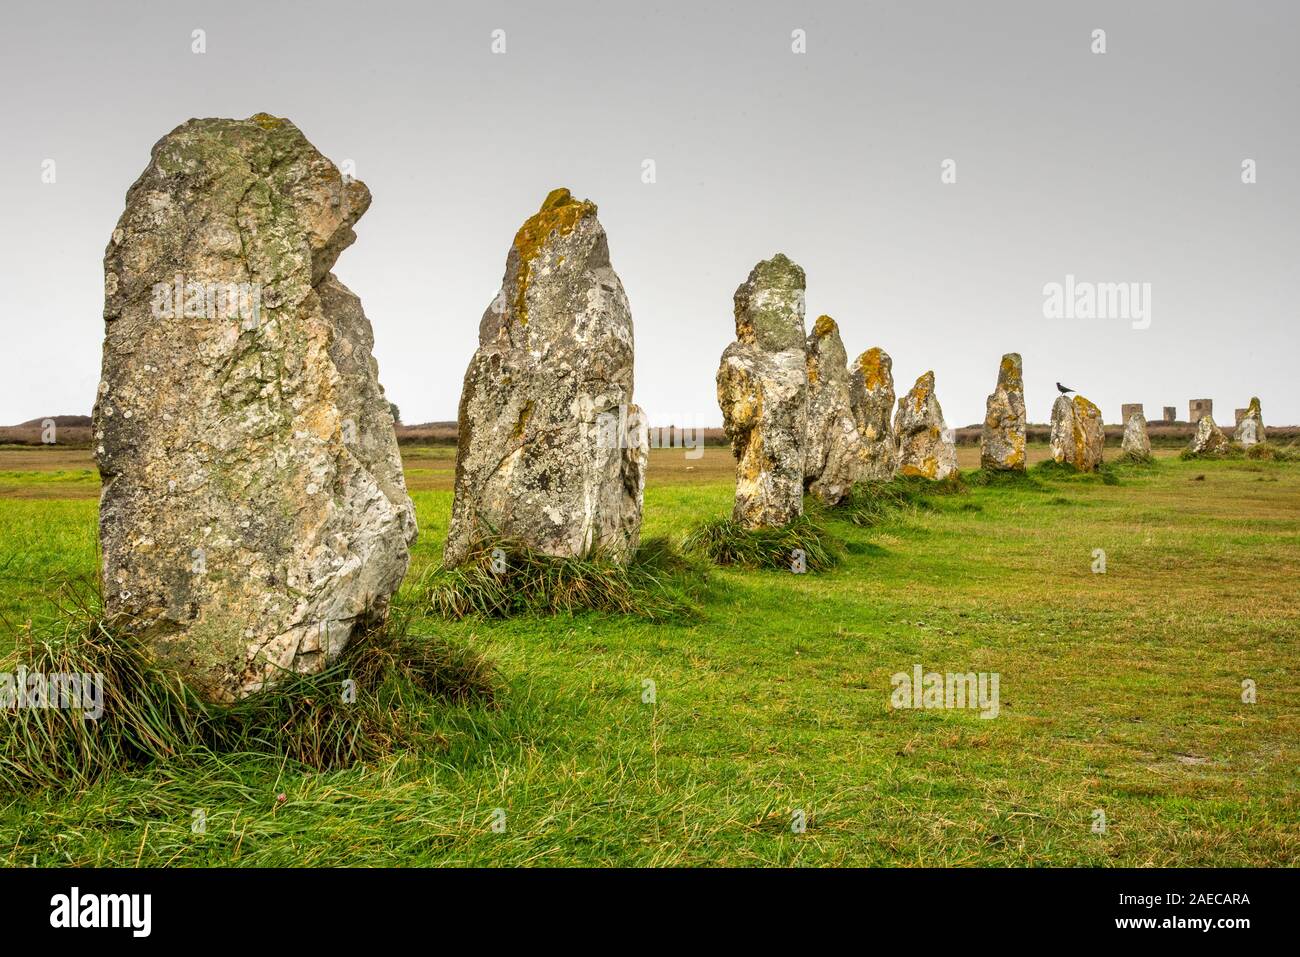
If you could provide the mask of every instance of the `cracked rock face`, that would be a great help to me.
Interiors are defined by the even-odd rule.
[[[1026,418],[1021,355],[1014,353],[1002,356],[996,389],[987,399],[986,414],[981,435],[981,468],[998,471],[1024,471],[1026,467],[1025,443],[1026,439]]]
[[[509,254],[501,290],[480,321],[478,347],[465,374],[459,410],[459,438],[453,511],[443,559],[449,566],[463,562],[476,544],[504,538],[549,555],[571,557],[599,554],[622,562],[638,549],[645,470],[648,458],[648,432],[639,408],[632,403],[634,342],[630,309],[622,284],[611,266],[607,239],[594,203],[574,199],[566,189],[556,189],[518,231]]]
[[[1260,401],[1258,397],[1253,397],[1251,401],[1246,414],[1237,426],[1234,436],[1235,441],[1245,448],[1266,441],[1266,434],[1263,422]]]
[[[1212,415],[1206,414],[1197,422],[1197,427],[1189,446],[1190,451],[1197,454],[1210,454],[1227,452],[1231,443],[1214,421]]]
[[[850,377],[847,366],[847,357],[836,322],[827,315],[818,318],[806,341],[806,364],[808,384],[808,431],[805,448],[805,483],[809,492],[828,505],[838,504],[863,471],[863,449],[851,403]]]
[[[734,294],[734,313],[737,338],[723,353],[716,379],[725,430],[738,463],[733,520],[749,529],[782,527],[801,515],[804,486],[804,445],[808,429],[808,382],[804,324],[805,271],[781,253],[757,264]]]
[[[928,371],[919,378],[906,396],[899,400],[894,422],[894,431],[898,438],[898,471],[901,475],[941,480],[958,471],[954,435],[946,426],[940,405],[935,394],[935,379],[933,371]]]
[[[148,167],[132,187],[105,256],[105,335],[101,381],[94,413],[96,455],[103,480],[100,527],[105,603],[109,616],[142,637],[150,653],[210,701],[233,701],[273,683],[287,672],[316,672],[343,649],[357,628],[380,621],[408,566],[408,547],[416,535],[414,511],[405,489],[389,405],[377,378],[372,331],[357,298],[329,272],[340,252],[354,241],[353,225],[369,206],[370,194],[361,182],[349,181],[286,120],[260,114],[247,120],[197,119],[183,124],[156,144]]]
[[[1125,424],[1121,447],[1122,453],[1131,459],[1144,460],[1151,458],[1151,447],[1147,429],[1147,422],[1143,413],[1139,412],[1133,412]]]
[[[891,357],[876,346],[864,352],[855,360],[850,379],[850,401],[861,443],[861,461],[860,480],[887,481],[893,478],[897,467],[897,447],[891,423],[895,402],[895,396]]]
[[[1101,413],[1097,406],[1082,396],[1077,395],[1071,400],[1070,396],[1060,395],[1054,403],[1051,418],[1050,446],[1054,461],[1064,464],[1068,463],[1081,472],[1095,471],[1102,464],[1103,456],[1104,434]]]

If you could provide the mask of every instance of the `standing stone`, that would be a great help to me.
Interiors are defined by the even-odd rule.
[[[1237,426],[1234,437],[1236,442],[1247,448],[1266,440],[1266,434],[1262,418],[1261,404],[1258,397],[1253,397],[1245,414]]]
[[[850,383],[846,353],[836,323],[827,315],[818,318],[806,341],[808,393],[808,432],[805,450],[805,482],[807,490],[827,505],[838,504],[862,472],[862,445],[851,404]]]
[[[1143,413],[1139,410],[1131,413],[1125,424],[1122,442],[1122,453],[1131,460],[1142,461],[1151,459],[1151,447],[1147,429],[1147,422]]]
[[[894,431],[898,438],[898,472],[903,475],[938,480],[946,478],[957,471],[957,459],[953,434],[947,428],[940,405],[935,394],[935,380],[933,371],[928,371],[918,379],[909,393],[899,401],[894,421]]]
[[[345,177],[288,121],[261,113],[247,120],[194,119],[157,142],[147,169],[133,185],[105,255],[105,335],[101,380],[94,412],[95,451],[103,481],[100,530],[106,610],[111,619],[134,632],[160,665],[177,673],[207,700],[227,702],[260,690],[288,672],[316,673],[345,647],[355,630],[381,620],[408,567],[408,547],[417,533],[413,507],[406,493],[390,408],[377,377],[372,330],[357,298],[329,272],[341,251],[356,239],[352,227],[372,201],[365,185]]]
[[[1229,451],[1230,441],[1215,422],[1211,413],[1204,413],[1197,422],[1197,429],[1188,447],[1189,452],[1199,455],[1223,453]]]
[[[725,431],[738,461],[733,520],[750,529],[784,526],[802,514],[805,439],[808,431],[808,387],[804,327],[805,271],[781,253],[757,264],[734,294],[734,314],[737,339],[724,350],[716,378]]]
[[[575,200],[566,189],[556,189],[519,229],[508,254],[502,288],[481,319],[478,346],[465,374],[459,409],[459,437],[453,509],[443,560],[449,565],[462,564],[476,545],[499,539],[514,541],[549,556],[574,557],[596,554],[626,562],[638,548],[649,437],[639,408],[632,403],[634,342],[630,308],[619,277],[611,267],[607,238],[593,202]]]
[[[1063,394],[1057,398],[1052,410],[1050,444],[1054,461],[1061,464],[1069,464],[1079,471],[1084,472],[1095,471],[1103,462],[1104,432],[1101,413],[1097,406],[1082,396],[1076,395],[1073,400]]]
[[[1025,443],[1026,439],[1026,415],[1023,391],[1022,359],[1019,354],[1011,353],[1003,356],[1000,365],[996,390],[987,399],[985,419],[981,435],[981,468],[998,471],[1024,471],[1026,467]]]
[[[880,348],[874,347],[861,354],[855,361],[850,379],[850,400],[860,439],[862,464],[859,479],[869,481],[887,481],[893,478],[897,467],[897,448],[890,419],[894,409],[895,396],[891,357]]]

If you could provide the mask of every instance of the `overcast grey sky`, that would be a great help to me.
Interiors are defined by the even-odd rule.
[[[1030,420],[1046,421],[1058,379],[1086,393],[1116,423],[1121,402],[1145,402],[1148,419],[1191,398],[1212,397],[1220,425],[1257,393],[1268,424],[1300,423],[1295,293],[1300,285],[1300,4],[1291,2],[933,3],[305,2],[5,3],[0,21],[0,203],[7,227],[0,232],[0,423],[90,411],[100,366],[103,249],[154,141],[191,116],[286,115],[334,162],[352,159],[375,199],[335,272],[359,295],[374,326],[381,379],[408,422],[453,418],[481,315],[499,287],[512,235],[553,186],[595,200],[632,307],[637,339],[636,398],[655,422],[721,423],[713,381],[721,351],[734,336],[731,295],[756,261],[783,250],[807,270],[809,316],[835,316],[851,356],[877,344],[892,355],[899,394],[930,368],[950,426],[980,421],[1003,351],[1023,353]],[[1043,286],[1074,274],[1078,281],[1151,283],[1150,328],[1122,319],[1045,319]],[[1242,160],[1256,160],[1257,183],[1242,184]],[[206,30],[206,54],[191,52],[193,30]],[[43,160],[56,160],[56,183],[42,183]],[[1092,53],[1094,29],[1106,30],[1106,53]],[[806,54],[792,52],[793,30],[806,31]],[[656,183],[642,182],[643,160],[655,160]],[[956,162],[956,183],[940,181],[946,159]],[[491,52],[495,29],[505,31],[506,53]]]

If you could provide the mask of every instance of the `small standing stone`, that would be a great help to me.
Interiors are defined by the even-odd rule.
[[[907,395],[900,399],[894,421],[894,431],[898,438],[898,472],[903,475],[941,480],[958,471],[954,436],[947,427],[935,391],[935,377],[931,370],[919,377]]]
[[[568,189],[555,189],[518,231],[509,252],[501,290],[480,320],[478,347],[465,374],[459,410],[459,433],[454,504],[443,559],[449,566],[462,563],[476,544],[505,538],[551,556],[580,557],[596,554],[626,562],[638,548],[649,437],[639,408],[632,403],[634,342],[631,311],[620,280],[611,265],[607,238],[594,203],[573,198]]]
[[[846,353],[836,324],[832,318],[824,315],[818,318],[806,342],[808,391],[808,433],[805,451],[805,481],[808,491],[828,506],[838,503],[858,478],[862,470],[862,444],[851,405],[850,384]]]
[[[804,449],[808,419],[808,392],[804,324],[805,271],[781,253],[757,264],[734,294],[734,314],[737,339],[723,353],[716,381],[725,430],[738,463],[733,520],[749,529],[784,526],[802,514],[804,483]]]
[[[1000,365],[996,390],[987,398],[986,415],[981,436],[981,467],[988,470],[1005,471],[1024,471],[1026,467],[1025,445],[1026,441],[1026,416],[1023,388],[1022,360],[1020,354],[1010,353],[1003,356]]]
[[[859,479],[871,481],[889,481],[896,472],[898,451],[891,423],[891,415],[894,410],[895,396],[891,357],[880,348],[874,347],[861,354],[854,362],[850,380],[850,392],[851,404],[861,443],[862,470]]]
[[[1215,422],[1212,413],[1206,412],[1198,419],[1196,431],[1188,447],[1188,451],[1196,455],[1220,454],[1228,451],[1230,444],[1229,440]]]
[[[1151,459],[1151,447],[1147,429],[1147,422],[1141,410],[1131,412],[1125,425],[1122,442],[1122,452],[1127,458],[1137,461],[1145,461]]]
[[[1068,463],[1081,472],[1090,472],[1099,468],[1103,460],[1104,432],[1100,409],[1085,397],[1077,395],[1071,400],[1069,396],[1062,395],[1057,398],[1052,411],[1050,445],[1054,461],[1064,464]]]
[[[1262,419],[1261,403],[1258,397],[1253,397],[1244,416],[1238,424],[1235,433],[1235,441],[1245,448],[1257,444],[1266,440],[1266,433]]]

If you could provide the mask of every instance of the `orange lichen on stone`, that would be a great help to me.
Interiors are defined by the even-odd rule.
[[[557,188],[549,193],[539,210],[520,227],[514,239],[513,248],[519,257],[514,304],[515,314],[521,325],[527,325],[526,293],[533,261],[539,256],[545,244],[553,233],[563,236],[572,232],[583,218],[596,213],[598,207],[589,201],[574,200],[567,188]]]
[[[813,332],[816,338],[820,339],[824,338],[833,332],[837,331],[837,326],[834,320],[830,317],[826,315],[820,315],[816,321],[814,327]]]
[[[810,355],[806,359],[807,376],[808,382],[815,385],[819,380],[818,362],[816,356]]]
[[[873,347],[859,357],[859,366],[863,374],[865,387],[869,390],[874,390],[883,386],[885,382],[882,365],[883,350],[878,347]]]
[[[920,376],[913,387],[914,405],[915,410],[919,412],[924,408],[930,394],[929,390],[929,386],[926,380],[933,377],[933,372],[931,371]]]
[[[264,129],[269,130],[277,129],[283,127],[285,120],[264,112],[260,112],[249,119]]]

